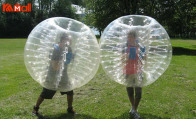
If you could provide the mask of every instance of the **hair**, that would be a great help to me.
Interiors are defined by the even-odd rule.
[[[69,38],[68,34],[64,33],[63,33],[60,38],[60,42],[62,42],[62,41],[67,39],[68,38]]]
[[[130,31],[129,30],[128,35],[133,35],[135,39],[137,36],[137,35],[135,31]]]

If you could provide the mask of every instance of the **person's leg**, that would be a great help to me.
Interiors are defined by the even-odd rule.
[[[68,93],[67,91],[67,101],[68,105],[67,112],[72,114],[76,114],[76,113],[73,109],[72,102],[73,104],[73,91],[69,91]]]
[[[68,108],[72,108],[73,96],[74,95],[67,95]]]
[[[128,96],[130,101],[132,105],[132,109],[136,108],[135,107],[135,105],[134,101],[135,103],[134,98],[134,91],[133,87],[129,87],[125,88],[127,89]]]
[[[37,100],[36,104],[33,108],[33,110],[32,114],[35,115],[40,115],[38,113],[39,107],[42,103],[44,100],[45,99],[52,99],[52,98],[56,92],[56,91],[51,90],[44,88],[43,89],[40,95]]]
[[[44,97],[43,99],[40,95],[37,100],[36,104],[33,109],[33,113],[38,114],[39,107],[44,100]]]
[[[66,92],[61,92],[62,95],[67,94],[67,101],[68,105],[67,112],[69,113],[76,114],[76,113],[73,109],[72,102],[73,104],[73,94],[74,96],[73,89],[72,91]]]
[[[44,100],[44,98],[43,98],[40,96],[39,95],[36,105],[36,107],[39,107]]]
[[[142,93],[142,88],[140,87],[136,87],[135,90],[135,98],[134,102],[135,100],[134,105],[134,110],[137,111],[138,106],[140,102]]]

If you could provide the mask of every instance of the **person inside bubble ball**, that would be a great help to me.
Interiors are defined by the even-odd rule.
[[[123,73],[125,74],[125,78],[128,85],[127,90],[128,96],[132,106],[132,108],[129,113],[136,119],[140,119],[140,116],[138,112],[137,111],[138,106],[141,99],[142,92],[142,88],[140,87],[139,86],[141,82],[142,78],[141,73],[141,60],[145,59],[145,56],[144,58],[142,54],[141,56],[141,51],[144,55],[145,49],[144,47],[142,48],[139,46],[138,41],[136,38],[136,32],[134,31],[129,31],[127,37],[127,42],[125,48],[125,50],[123,50],[123,56],[122,58],[124,62],[123,69]],[[135,96],[134,94],[135,92]]]
[[[59,74],[57,73],[61,70],[59,69],[63,69],[62,77],[60,78],[65,79],[64,81],[60,81],[59,84],[67,82],[68,83],[66,80],[68,80],[67,71],[67,67],[73,57],[72,54],[72,50],[70,46],[70,42],[71,42],[70,38],[67,34],[63,34],[60,38],[60,42],[58,44],[54,44],[54,50],[51,57],[51,62],[47,77],[47,80],[52,80]],[[43,89],[40,95],[37,100],[36,104],[33,108],[33,110],[32,114],[38,116],[39,116],[38,109],[39,111],[39,106],[41,105],[45,98],[46,99],[52,99],[54,95],[57,92],[54,90],[52,90],[44,88]],[[76,113],[73,109],[72,105],[73,99],[73,90],[66,92],[61,92],[61,95],[67,94],[67,99],[68,105],[67,112],[72,114],[76,114]],[[64,61],[64,67],[62,68],[62,61]]]

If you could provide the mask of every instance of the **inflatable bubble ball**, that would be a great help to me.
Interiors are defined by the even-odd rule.
[[[97,71],[99,66],[100,59],[100,55],[99,46],[95,36],[92,32],[89,27],[78,21],[69,18],[61,17],[53,17],[55,18],[50,18],[43,21],[36,26],[31,32],[26,43],[24,53],[24,59],[26,67],[31,76],[35,80],[39,83],[44,87],[51,90],[68,91],[75,89],[84,85],[93,78]]]
[[[169,65],[172,57],[172,48],[171,44],[170,39],[166,31],[156,20],[152,18],[147,16],[137,15],[127,15],[129,16],[124,16],[117,19],[110,23],[105,29],[101,37],[100,43],[101,61],[102,66],[107,75],[113,80],[119,83],[129,87],[142,87],[151,84],[159,78],[165,71]]]

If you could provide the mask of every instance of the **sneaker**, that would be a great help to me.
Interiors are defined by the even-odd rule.
[[[133,115],[135,111],[134,109],[133,111],[133,107],[129,112],[130,115]]]
[[[73,109],[73,107],[69,107],[68,109],[67,107],[67,112],[71,114],[77,114]]]
[[[141,118],[138,112],[135,111],[133,114],[134,119],[141,119]]]
[[[34,106],[33,108],[32,115],[33,116],[38,116],[40,114],[38,113],[39,107]]]

